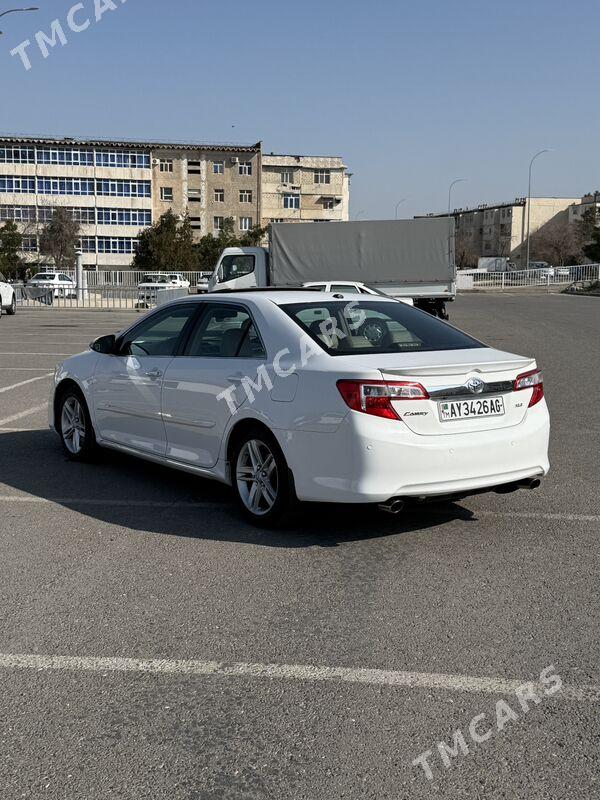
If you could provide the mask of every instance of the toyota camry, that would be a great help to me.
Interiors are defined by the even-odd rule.
[[[272,289],[178,299],[151,312],[122,332],[97,338],[88,351],[70,358],[56,368],[49,418],[70,460],[87,460],[100,445],[230,484],[243,514],[254,523],[272,526],[295,501],[375,504],[389,511],[398,512],[407,501],[430,498],[458,498],[485,491],[508,492],[524,487],[534,488],[548,471],[549,420],[542,376],[534,359],[497,350],[431,315],[390,298]]]

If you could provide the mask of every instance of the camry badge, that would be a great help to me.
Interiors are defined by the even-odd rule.
[[[472,394],[481,394],[485,387],[485,382],[477,377],[472,377],[466,384],[466,386]]]

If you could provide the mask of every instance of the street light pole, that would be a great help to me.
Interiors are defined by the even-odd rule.
[[[395,219],[398,219],[398,210],[399,206],[405,202],[406,202],[407,198],[402,198],[404,199],[399,200],[395,207]]]
[[[531,160],[529,166],[528,190],[527,205],[527,248],[526,269],[529,270],[530,262],[530,223],[531,201],[531,193],[532,169],[534,161],[541,155],[552,151],[549,149],[543,149],[534,155]]]
[[[20,8],[10,9],[1,13],[0,14],[0,18],[8,14],[20,12],[28,12],[37,11],[40,9],[37,7],[30,7],[26,8]],[[4,31],[0,31],[0,35],[2,35]]]
[[[452,236],[451,213],[451,200],[452,190],[455,185],[461,182],[465,182],[467,179],[460,178],[462,179],[456,179],[450,183],[448,191],[448,253],[449,265],[452,266]]]
[[[361,210],[354,215],[353,219],[356,220],[357,220],[359,216],[365,213],[364,210]]]

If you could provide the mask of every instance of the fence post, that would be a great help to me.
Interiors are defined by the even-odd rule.
[[[504,291],[505,287],[505,272],[502,272],[502,278],[501,291]]]
[[[82,305],[84,297],[83,276],[83,255],[81,251],[77,251],[76,270],[76,291],[77,301],[78,305]]]

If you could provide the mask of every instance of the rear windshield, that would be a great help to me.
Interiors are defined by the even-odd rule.
[[[346,355],[362,353],[391,353],[482,348],[486,345],[432,316],[406,304],[361,299],[354,301],[330,301],[287,304],[280,307],[325,350],[332,355]]]

